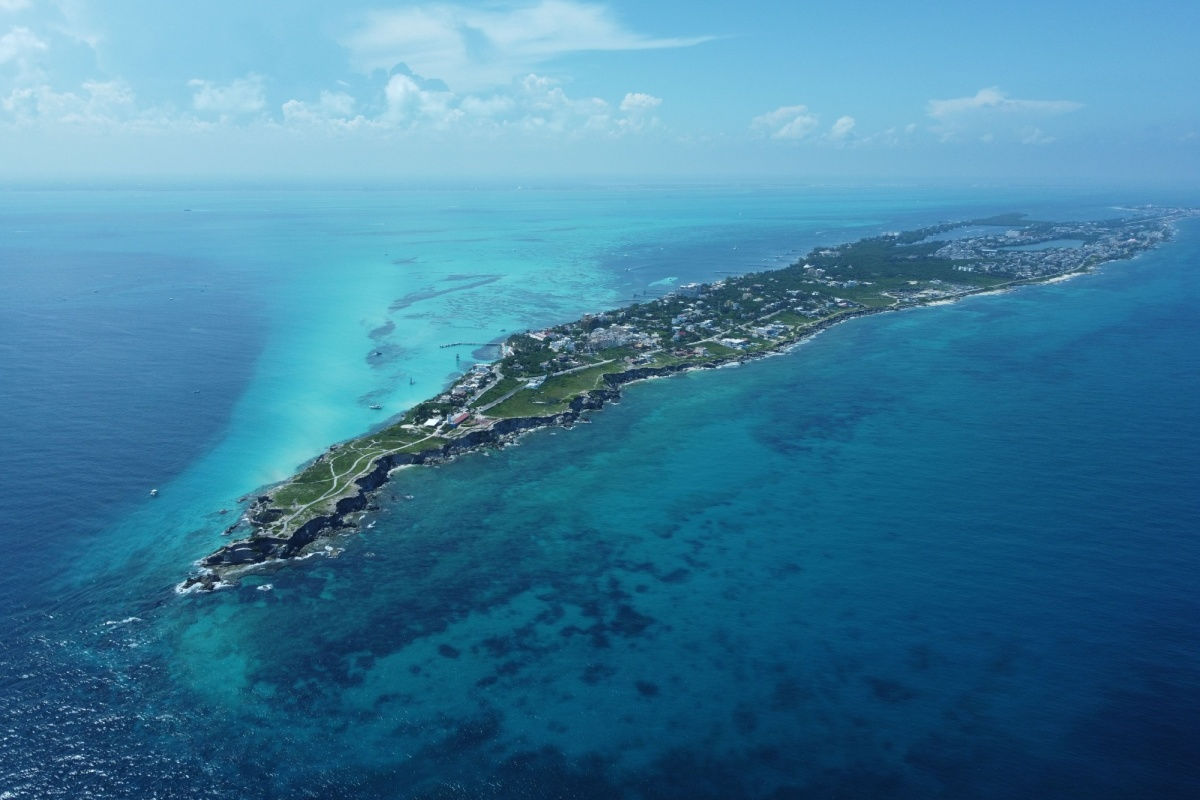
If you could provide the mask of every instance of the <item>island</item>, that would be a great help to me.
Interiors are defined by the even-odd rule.
[[[572,425],[619,397],[621,387],[635,381],[755,359],[784,350],[836,323],[867,314],[907,308],[1079,274],[1106,262],[1130,258],[1171,238],[1175,221],[1197,213],[1190,209],[1145,207],[1112,221],[1038,222],[1019,214],[945,223],[903,232],[889,232],[847,244],[817,248],[785,268],[679,286],[664,296],[545,328],[514,334],[497,343],[497,361],[471,365],[442,392],[412,408],[378,430],[331,447],[289,479],[250,499],[243,515],[224,534],[237,537],[198,562],[197,569],[176,587],[179,592],[207,591],[234,584],[240,574],[286,560],[339,552],[327,544],[330,537],[356,527],[374,494],[400,466],[438,464],[469,452],[503,446],[533,429]]]

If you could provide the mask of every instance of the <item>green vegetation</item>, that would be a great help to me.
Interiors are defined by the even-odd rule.
[[[476,403],[477,407],[482,407],[498,400],[524,383],[524,380],[516,377],[506,376],[498,382],[490,389],[482,394],[478,399]]]
[[[555,415],[566,410],[571,399],[584,393],[601,387],[604,375],[623,371],[628,368],[623,362],[610,362],[572,372],[548,377],[538,388],[524,388],[488,411],[489,416],[501,418]]]
[[[542,417],[554,415],[566,410],[568,403],[560,398],[550,398],[535,390],[523,389],[491,409],[488,413],[498,419],[524,417]]]
[[[500,361],[464,374],[445,393],[419,404],[386,428],[332,448],[271,494],[280,519],[260,526],[268,533],[286,532],[330,508],[336,500],[354,491],[354,481],[369,471],[384,455],[438,450],[462,434],[498,419],[553,416],[568,410],[572,399],[606,385],[604,376],[641,368],[664,369],[758,355],[797,341],[817,325],[862,312],[914,305],[997,287],[1035,281],[1131,255],[1152,246],[1165,236],[1165,217],[1103,222],[1057,223],[1028,221],[1018,213],[959,223],[946,223],[908,232],[875,236],[835,247],[817,248],[789,267],[679,288],[674,294],[537,331],[514,334],[504,342]],[[1081,248],[1020,252],[1011,246],[1068,238],[1084,241]],[[956,241],[936,238],[965,224],[995,227],[995,231]]]

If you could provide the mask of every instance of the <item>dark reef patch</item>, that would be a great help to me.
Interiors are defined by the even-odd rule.
[[[581,677],[582,681],[590,685],[596,685],[601,681],[611,677],[616,674],[616,669],[606,663],[590,663],[585,669]]]
[[[687,580],[692,575],[691,570],[680,567],[664,575],[658,576],[658,579],[664,583],[673,584],[681,583]]]
[[[653,618],[640,613],[628,605],[622,604],[618,609],[616,616],[609,628],[617,634],[628,637],[639,636],[651,625],[655,622]]]
[[[800,683],[796,678],[786,677],[777,682],[771,695],[771,710],[779,712],[789,712],[797,710],[805,700],[811,699],[812,691]]]
[[[866,680],[870,686],[873,694],[877,698],[888,703],[901,703],[915,698],[918,694],[915,690],[895,680],[872,677],[867,677]]]
[[[384,324],[370,331],[368,335],[372,339],[376,340],[384,338],[394,332],[396,327],[394,321],[389,320]]]
[[[747,736],[753,733],[758,727],[759,722],[757,714],[754,709],[744,704],[737,707],[733,712],[732,717],[735,729],[743,736]]]
[[[500,280],[502,276],[497,275],[484,276],[451,288],[441,289],[428,289],[421,291],[411,292],[393,301],[389,306],[390,311],[398,311],[409,307],[419,302],[455,292],[465,291],[483,286]]]

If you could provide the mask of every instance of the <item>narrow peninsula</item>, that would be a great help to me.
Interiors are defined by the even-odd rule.
[[[235,582],[238,575],[271,563],[327,552],[327,537],[354,528],[375,492],[399,466],[436,464],[467,452],[504,445],[531,429],[568,425],[619,397],[620,387],[637,380],[749,360],[780,351],[836,323],[862,315],[957,299],[968,295],[1069,276],[1111,261],[1128,259],[1169,239],[1176,221],[1195,212],[1189,209],[1143,208],[1111,221],[1037,222],[1018,214],[940,224],[910,231],[888,233],[837,246],[816,248],[788,267],[678,288],[666,296],[542,329],[511,335],[501,345],[497,362],[473,365],[442,393],[421,403],[378,431],[333,446],[291,478],[252,500],[240,520],[224,532],[239,537],[199,561],[197,570],[178,585],[179,591],[210,590]]]

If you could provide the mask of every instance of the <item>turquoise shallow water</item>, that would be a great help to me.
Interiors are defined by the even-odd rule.
[[[169,587],[220,536],[215,507],[371,420],[364,397],[396,402],[454,368],[443,344],[603,306],[657,282],[767,264],[791,250],[959,215],[1021,210],[1102,215],[1102,204],[1005,196],[716,189],[698,195],[616,191],[597,199],[558,190],[525,204],[505,202],[488,229],[486,205],[457,220],[452,202],[422,213],[428,197],[221,199],[235,234],[196,236],[191,272],[226,294],[218,305],[254,318],[192,350],[115,349],[111,364],[137,353],[171,373],[171,352],[197,381],[222,374],[228,396],[188,429],[169,408],[155,429],[178,462],[158,504],[136,498],[147,476],[112,476],[62,525],[8,494],[8,547],[22,562],[0,585],[14,613],[5,625],[0,776],[13,797],[1190,797],[1199,786],[1200,625],[1195,596],[1200,377],[1199,230],[1192,223],[1165,249],[1073,281],[843,324],[788,354],[749,365],[640,384],[583,427],[531,435],[519,447],[398,475],[340,557],[296,564],[211,596],[176,598]],[[451,232],[422,246],[411,230],[374,249],[362,244],[371,212],[392,221],[399,210],[421,232],[440,220]],[[147,456],[133,443],[102,455],[118,474]],[[447,264],[398,280],[396,258],[436,259]],[[147,278],[135,285],[164,307],[183,291]],[[379,287],[360,298],[350,268],[378,276]],[[33,376],[28,342],[5,366]],[[168,332],[184,313],[173,310],[142,324]],[[97,416],[122,398],[113,401],[71,395]],[[449,275],[503,275],[471,289],[426,295],[478,281]],[[167,382],[181,404],[194,392],[183,378]],[[487,244],[457,243],[475,228],[492,230]],[[101,387],[107,372],[99,359],[81,359]],[[40,443],[9,434],[29,462]],[[114,320],[93,304],[75,319]],[[50,317],[54,298],[22,306]],[[752,221],[728,222],[740,198]],[[186,313],[220,315],[199,299]],[[533,216],[545,242],[527,244]],[[39,404],[9,390],[3,401]]]

